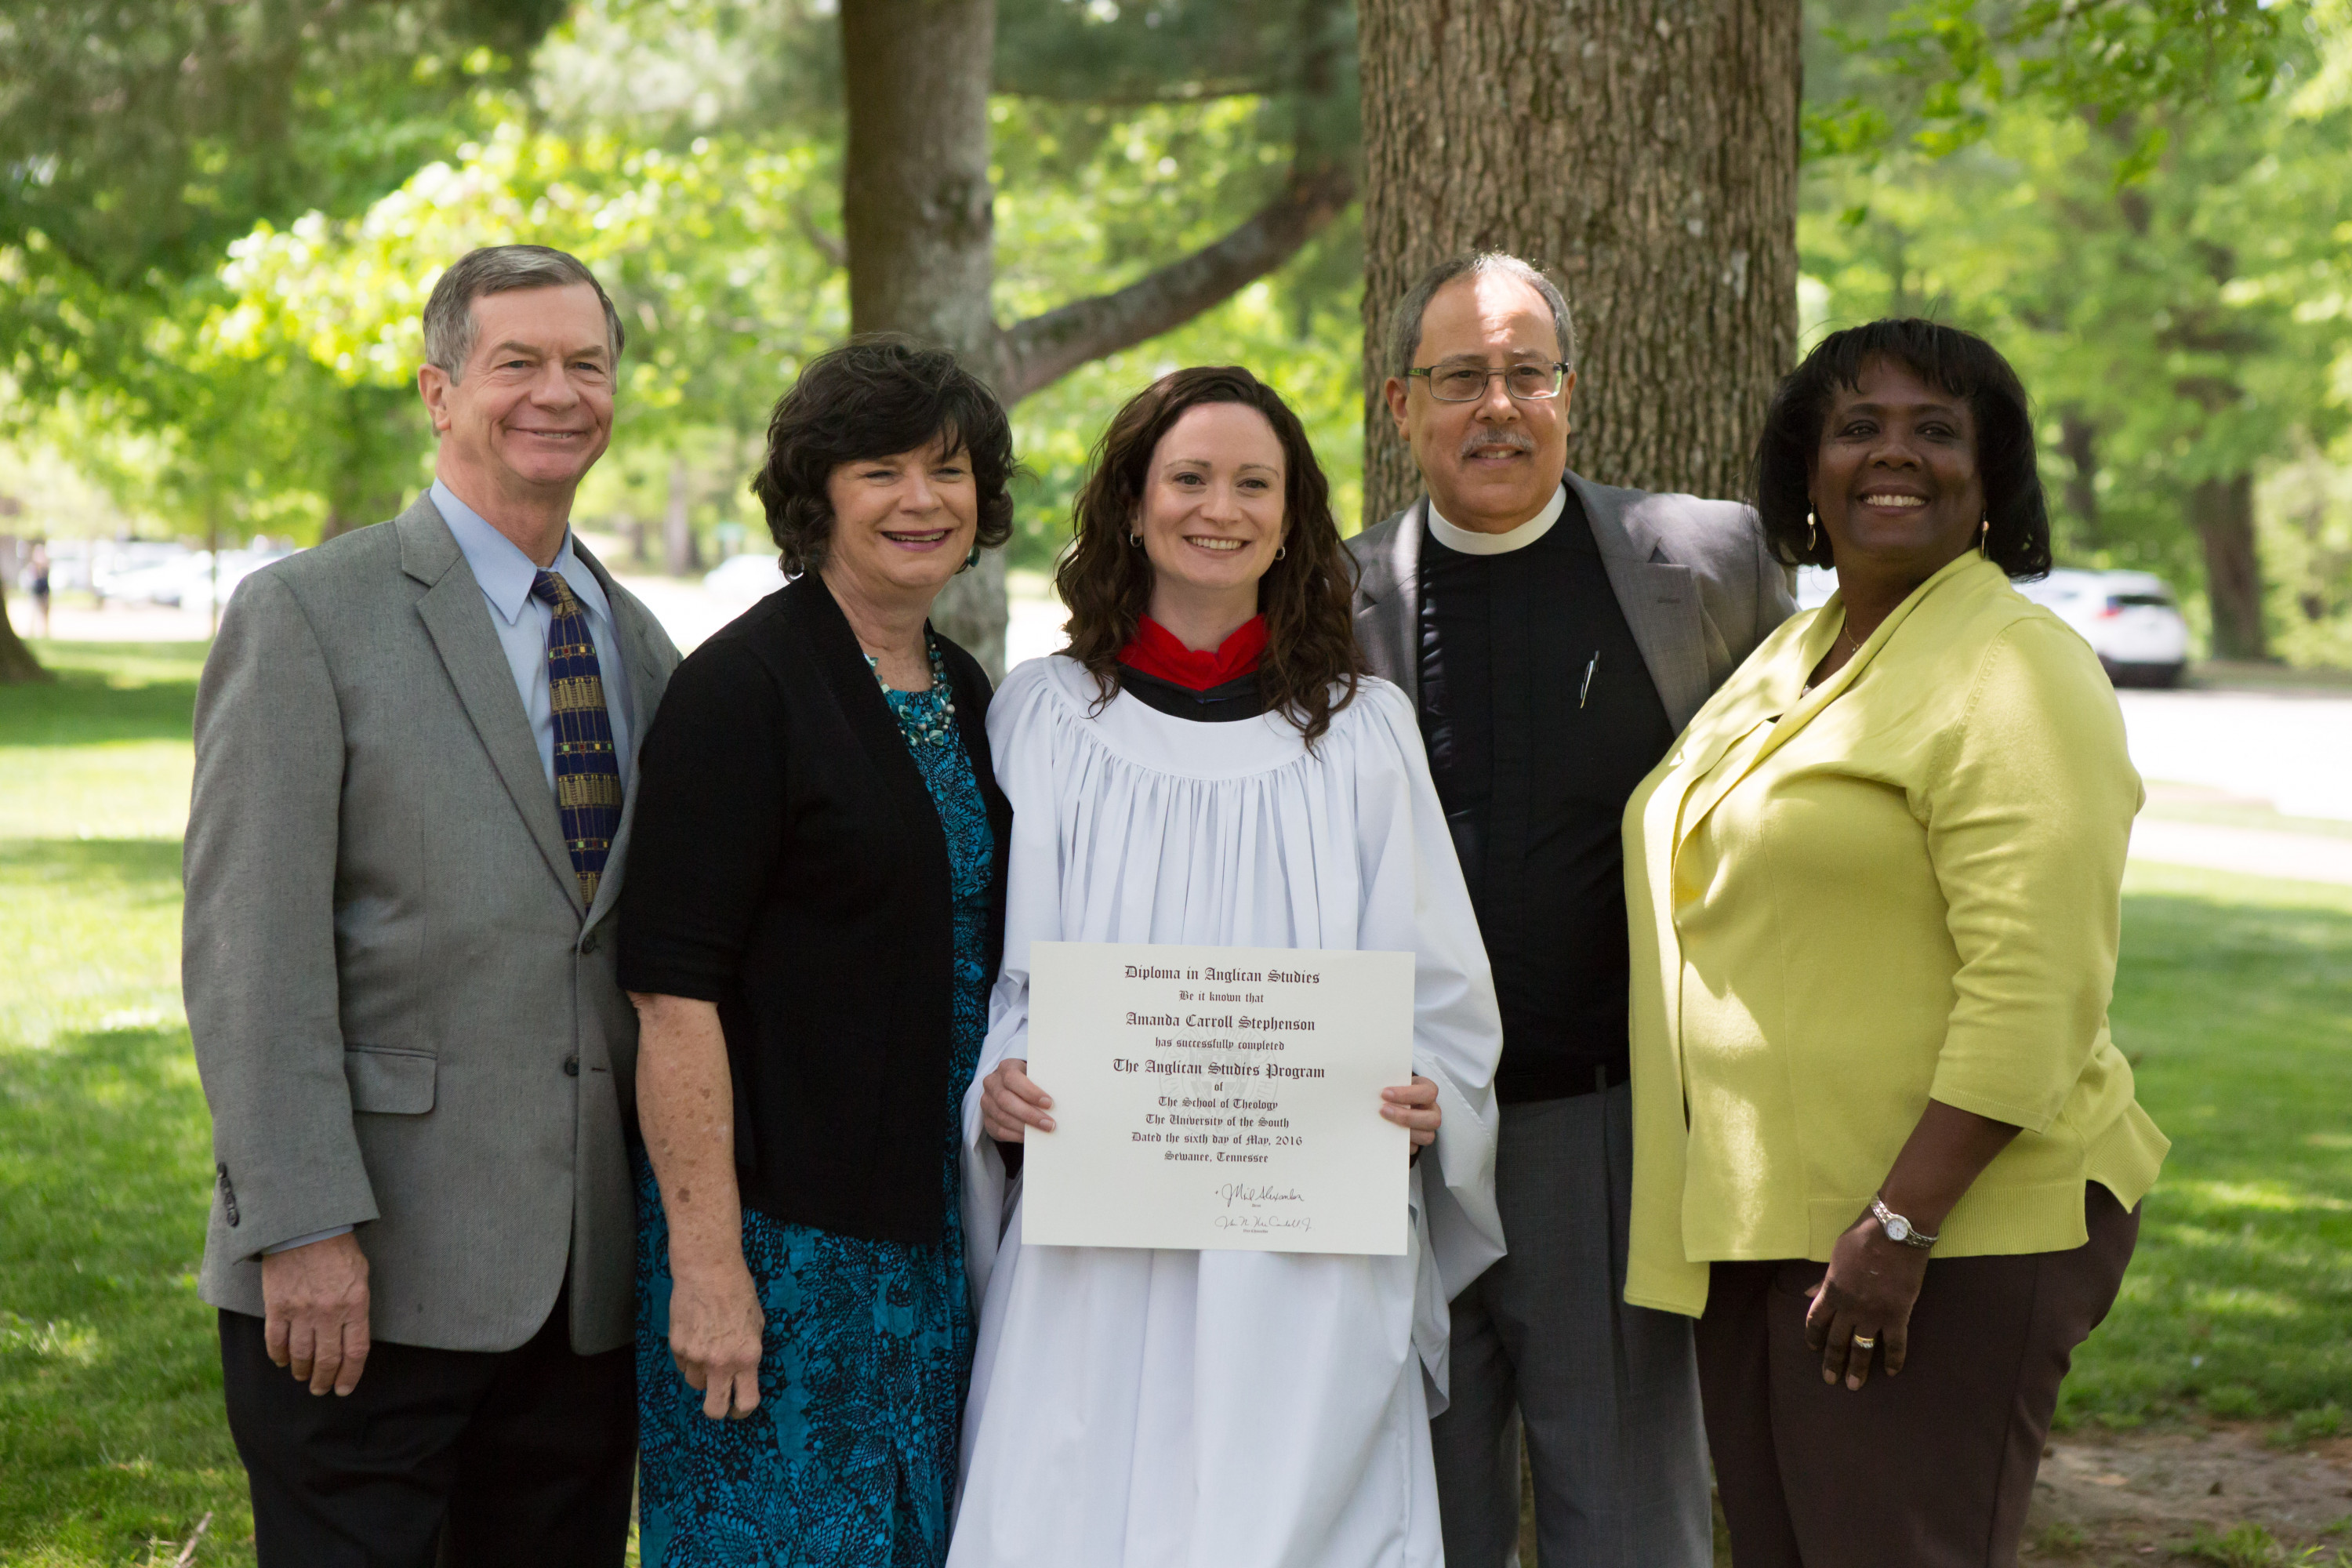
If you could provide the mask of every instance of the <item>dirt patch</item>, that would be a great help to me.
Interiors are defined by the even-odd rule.
[[[2221,1424],[2201,1428],[2070,1435],[2053,1439],[2042,1466],[2021,1563],[2059,1564],[2119,1564],[2261,1562],[2262,1556],[2188,1555],[2176,1551],[2198,1536],[2224,1537],[2246,1525],[2257,1526],[2283,1549],[2271,1561],[2289,1564],[2307,1547],[2324,1548],[2316,1563],[2332,1563],[2334,1550],[2352,1547],[2352,1438],[2336,1438],[2290,1451],[2269,1447],[2261,1429],[2250,1425]]]

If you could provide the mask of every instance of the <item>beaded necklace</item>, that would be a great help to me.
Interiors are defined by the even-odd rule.
[[[911,742],[918,745],[945,743],[952,734],[956,706],[937,638],[927,638],[929,660],[932,680],[929,690],[908,693],[890,687],[880,678],[877,658],[866,655],[866,661]]]

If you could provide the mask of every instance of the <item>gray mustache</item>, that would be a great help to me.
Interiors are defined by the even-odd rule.
[[[1532,437],[1525,430],[1509,426],[1486,431],[1474,431],[1464,438],[1457,455],[1465,458],[1480,448],[1507,447],[1517,451],[1533,452],[1537,445]]]

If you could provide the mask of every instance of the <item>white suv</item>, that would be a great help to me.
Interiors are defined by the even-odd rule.
[[[2054,611],[2087,640],[2116,685],[2178,686],[2184,671],[2189,647],[2189,630],[2168,585],[2159,577],[2140,572],[2058,569],[2039,582],[2017,584],[2018,592]]]

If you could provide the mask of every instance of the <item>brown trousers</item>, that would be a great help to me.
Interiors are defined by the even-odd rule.
[[[2015,1563],[2044,1440],[2072,1353],[2108,1312],[2137,1241],[2139,1216],[2095,1183],[2086,1187],[2087,1244],[2070,1251],[1931,1260],[1910,1321],[1909,1361],[1897,1378],[1874,1373],[1858,1393],[1822,1381],[1821,1354],[1805,1346],[1806,1290],[1822,1279],[1826,1266],[1804,1260],[1713,1263],[1708,1304],[1695,1333],[1705,1418],[1737,1568],[2003,1568]]]

